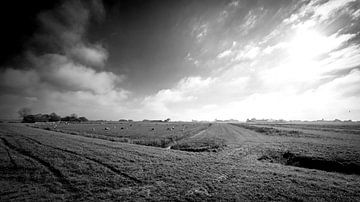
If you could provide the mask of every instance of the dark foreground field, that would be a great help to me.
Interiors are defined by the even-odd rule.
[[[266,201],[272,200],[281,201],[360,201],[360,138],[359,125],[326,127],[273,125],[269,126],[220,124],[204,125],[188,125],[187,129],[179,123],[174,126],[164,125],[143,126],[134,124],[135,129],[120,128],[121,132],[103,132],[104,128],[108,127],[114,130],[114,126],[102,125],[100,130],[94,126],[67,125],[59,132],[29,127],[22,124],[0,124],[0,201],[18,201],[25,200],[32,201],[65,200],[88,201],[110,200],[121,201],[204,201],[229,201],[259,200]],[[169,140],[163,145],[147,146],[138,144],[145,143],[154,138],[161,142],[164,138]],[[82,134],[81,127],[92,130]],[[130,131],[147,131],[142,134]],[[208,149],[210,144],[214,150]],[[128,140],[124,142],[125,135]]]

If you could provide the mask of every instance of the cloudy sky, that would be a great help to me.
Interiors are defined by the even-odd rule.
[[[360,0],[319,0],[315,1],[283,0],[194,1],[189,0],[127,1],[70,1],[38,1],[37,5],[28,2],[21,6],[15,3],[2,6],[1,20],[3,28],[0,74],[0,118],[16,118],[18,108],[29,107],[35,113],[56,113],[63,115],[74,113],[93,119],[117,120],[123,118],[138,120],[147,119],[198,120],[262,118],[315,120],[320,119],[347,119],[360,120]]]

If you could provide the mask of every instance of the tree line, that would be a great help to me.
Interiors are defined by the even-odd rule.
[[[18,111],[19,116],[22,118],[22,122],[25,123],[45,122],[56,122],[60,121],[73,122],[85,122],[89,120],[85,117],[79,117],[75,114],[72,114],[68,116],[62,117],[53,112],[54,113],[48,114],[32,114],[30,109],[28,108],[23,108]]]

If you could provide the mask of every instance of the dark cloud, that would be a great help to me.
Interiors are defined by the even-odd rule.
[[[76,111],[80,111],[85,110],[81,103],[88,102],[98,106],[107,105],[111,105],[117,102],[123,102],[127,97],[129,93],[118,86],[126,78],[122,75],[116,75],[111,72],[104,70],[105,63],[108,57],[108,52],[100,42],[90,42],[87,38],[87,30],[91,23],[97,23],[104,20],[105,12],[101,1],[67,1],[55,8],[47,11],[41,12],[37,17],[39,25],[38,30],[33,36],[24,52],[24,57],[18,57],[23,61],[22,65],[16,64],[10,65],[3,68],[0,73],[0,85],[1,109],[6,109],[14,112],[21,104],[29,106],[41,112],[58,111],[62,114],[72,112],[69,110],[74,110],[74,106],[78,107]],[[11,101],[17,99],[16,103]]]
[[[1,35],[0,39],[0,43],[2,47],[0,50],[0,69],[7,65],[17,63],[19,58],[17,57],[23,50],[26,46],[26,44],[31,38],[34,33],[38,28],[37,16],[39,12],[50,9],[59,4],[59,0],[54,0],[50,1],[46,0],[39,0],[35,1],[2,1],[0,4],[0,23],[2,27]]]

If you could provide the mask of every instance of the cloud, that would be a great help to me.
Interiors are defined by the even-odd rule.
[[[0,80],[1,80],[0,84],[2,87],[20,89],[26,88],[34,84],[38,83],[40,79],[36,71],[34,70],[22,70],[10,68],[6,68],[5,70],[0,73]]]
[[[193,26],[193,28],[191,34],[195,38],[197,42],[202,42],[208,34],[209,30],[209,25],[206,23],[196,22]]]
[[[97,21],[99,21],[104,18],[105,11],[102,5],[101,1],[95,0],[87,2],[77,1],[67,1],[61,6],[55,10],[53,10],[41,13],[38,18],[41,26],[39,32],[35,34],[33,41],[37,46],[40,44],[42,49],[47,49],[51,52],[63,53],[68,57],[75,61],[91,67],[103,67],[108,57],[108,53],[101,43],[94,44],[88,43],[85,36],[88,27],[93,18]],[[41,52],[45,52],[42,50],[38,51]]]
[[[200,63],[197,59],[193,58],[193,56],[189,53],[185,56],[184,60],[185,58],[185,61],[190,62],[190,63],[196,65],[194,66],[198,66]]]
[[[117,86],[123,82],[124,77],[116,75],[110,72],[103,71],[97,72],[93,69],[80,64],[75,63],[64,56],[60,55],[49,54],[36,58],[37,62],[36,69],[21,70],[10,68],[5,69],[0,75],[1,80],[0,87],[8,89],[8,91],[3,91],[0,96],[5,99],[1,101],[6,103],[6,99],[17,97],[18,100],[23,100],[22,104],[29,106],[37,112],[48,112],[55,111],[63,115],[67,113],[79,113],[89,116],[92,118],[107,117],[103,114],[111,107],[115,113],[124,104],[131,93]],[[20,103],[10,108],[21,108]],[[94,113],[94,108],[98,108],[99,114]],[[102,113],[100,109],[105,110]],[[12,105],[11,101],[8,105]]]
[[[102,47],[102,45],[87,46],[81,45],[77,45],[69,50],[69,53],[72,58],[77,61],[80,61],[81,63],[89,66],[102,67],[104,66],[106,61],[108,57],[108,53],[106,49]]]
[[[170,89],[163,89],[159,91],[154,95],[146,97],[143,102],[146,106],[147,103],[161,103],[165,104],[169,103],[184,102],[191,101],[196,99],[196,92],[200,92],[210,85],[213,79],[209,78],[203,79],[199,77],[187,77],[182,79],[181,79],[174,88]]]
[[[98,21],[104,17],[105,13],[101,1],[91,1],[87,2],[77,1],[66,1],[63,5],[54,10],[45,12],[39,15],[39,20],[42,27],[31,42],[42,49],[38,50],[30,47],[23,61],[29,66],[11,67],[5,68],[0,74],[0,87],[2,90],[0,97],[2,105],[2,109],[7,108],[6,112],[15,115],[17,109],[24,106],[28,106],[32,108],[34,112],[49,113],[54,111],[62,115],[66,115],[72,113],[78,113],[93,118],[116,118],[121,112],[125,111],[124,107],[131,92],[120,87],[126,77],[123,75],[117,75],[105,69],[108,52],[101,43],[96,42],[92,43],[88,42],[85,37],[89,23],[93,20]]]
[[[161,118],[169,116],[181,118],[180,114],[184,105],[191,105],[191,102],[197,101],[197,95],[210,86],[213,81],[210,77],[205,79],[198,77],[187,77],[180,80],[174,88],[168,89],[163,89],[157,92],[156,94],[148,96],[143,99],[141,103],[143,115],[155,118]]]
[[[96,93],[105,93],[114,88],[123,81],[124,77],[123,75],[118,76],[110,72],[103,71],[97,72],[95,70],[80,63],[76,63],[72,60],[65,56],[57,54],[44,54],[44,55],[32,58],[31,60],[36,68],[35,69],[36,72],[41,81],[46,83],[54,87],[59,90],[77,91],[78,90],[87,90],[92,91]]]
[[[320,20],[325,20],[329,18],[338,11],[346,6],[350,3],[355,1],[357,0],[331,0],[333,1],[329,1],[321,5],[315,6],[314,9],[314,16],[318,16],[322,19]]]
[[[218,58],[223,58],[230,55],[232,52],[231,50],[226,50],[222,52],[217,55]]]
[[[358,69],[353,69],[347,74],[343,76],[340,76],[325,84],[321,86],[316,90],[325,94],[331,94],[339,98],[346,97],[359,97],[360,95],[360,87],[359,89],[360,83],[360,70]]]
[[[352,13],[353,20],[354,19],[355,20],[360,17],[360,9],[356,10]]]
[[[235,118],[243,120],[253,117],[262,118],[309,119],[332,119],[336,118],[347,119],[360,119],[360,109],[357,103],[359,99],[359,76],[358,70],[350,70],[360,66],[360,56],[356,33],[347,32],[349,26],[354,26],[345,24],[341,26],[337,25],[339,17],[339,12],[355,15],[356,11],[347,10],[354,1],[304,1],[285,7],[281,7],[271,15],[272,9],[249,9],[244,13],[241,24],[235,23],[236,15],[229,9],[223,10],[212,19],[204,20],[202,24],[211,25],[211,35],[215,40],[203,40],[201,44],[196,44],[198,58],[212,70],[204,76],[193,76],[183,78],[172,88],[167,88],[147,97],[143,103],[143,110],[154,109],[147,114],[157,114],[158,118],[171,114],[174,118],[190,120],[194,119],[209,120],[217,118],[224,119]],[[353,113],[347,114],[350,107]],[[235,45],[231,46],[232,41],[236,41]],[[193,87],[185,88],[188,84]],[[265,16],[272,18],[265,20]]]
[[[243,50],[238,51],[238,53],[234,59],[235,60],[239,61],[242,60],[251,60],[258,56],[258,55],[260,52],[260,48],[256,46],[251,45],[247,45]]]
[[[357,104],[360,100],[359,93],[360,75],[357,69],[347,75],[324,84],[315,89],[313,89],[300,93],[278,91],[258,93],[253,93],[239,99],[231,99],[231,96],[227,97],[228,102],[215,104],[206,104],[195,108],[188,108],[182,112],[184,117],[188,120],[196,119],[201,120],[227,119],[234,118],[241,120],[253,117],[262,118],[289,119],[287,120],[301,119],[314,120],[323,118],[330,120],[337,118],[359,120],[360,118],[359,114],[360,106]],[[349,110],[352,111],[349,115]]]
[[[267,46],[264,50],[263,52],[266,54],[270,54],[274,51],[288,47],[288,44],[284,42],[280,42],[276,44],[271,46]]]
[[[47,47],[51,46],[57,48],[57,51],[66,51],[66,49],[71,47],[79,43],[82,43],[84,33],[85,33],[90,19],[92,14],[89,9],[85,8],[85,4],[80,1],[66,1],[59,7],[53,10],[46,11],[39,14],[38,19],[41,28],[35,35],[34,42],[44,45]]]
[[[256,24],[258,17],[253,11],[249,11],[249,12],[245,18],[245,20],[243,24],[241,25],[242,29],[244,29],[246,34],[247,33],[256,25]]]
[[[216,108],[220,110],[223,103],[226,103],[232,100],[240,99],[246,91],[247,85],[249,82],[249,77],[241,77],[235,78],[227,74],[223,74],[216,78],[206,77],[208,78],[196,77],[186,77],[182,79],[172,88],[160,90],[154,95],[149,96],[144,99],[142,103],[142,111],[158,118],[170,116],[175,120],[209,119],[212,115],[207,114],[207,118],[200,114],[206,114],[200,111],[204,106],[208,106],[203,110]]]
[[[353,44],[341,49],[336,50],[329,53],[329,57],[321,61],[321,65],[322,65],[324,70],[326,70],[329,72],[336,70],[346,69],[358,66],[360,65],[360,46],[355,44]]]
[[[234,7],[238,7],[239,5],[239,1],[233,0],[235,1],[231,1],[229,4],[229,6]]]
[[[264,53],[269,54],[275,57],[280,54],[281,56],[281,61],[275,60],[271,68],[263,69],[259,74],[263,83],[266,84],[267,88],[300,88],[300,86],[310,86],[316,83],[320,80],[328,77],[328,72],[331,72],[335,70],[351,68],[360,64],[358,57],[360,56],[358,47],[349,46],[347,47],[343,45],[355,35],[349,34],[335,34],[328,36],[321,35],[312,31],[298,32],[292,41],[286,42],[280,42],[274,46],[268,47],[264,50]],[[267,63],[271,63],[269,59]]]
[[[350,3],[357,1],[355,0],[331,0],[329,1],[310,1],[310,3],[303,5],[297,13],[293,13],[289,18],[284,19],[284,23],[289,24],[291,24],[301,22],[305,19],[309,19],[309,18],[318,22],[321,22],[326,20],[332,17],[339,12],[344,12],[342,11],[349,12],[343,8],[349,7]]]
[[[192,91],[198,91],[208,86],[209,86],[212,81],[212,79],[210,78],[203,79],[200,77],[186,77],[188,78],[183,78],[178,84],[176,88],[180,90],[187,91],[191,90]]]
[[[15,114],[17,109],[24,106],[30,106],[36,112],[57,112],[63,115],[77,113],[96,119],[118,119],[122,117],[137,119],[164,119],[169,117],[175,120],[187,120],[198,119],[203,120],[236,118],[242,120],[249,118],[319,119],[323,118],[360,119],[359,97],[360,65],[360,49],[356,26],[359,13],[350,7],[355,1],[303,1],[290,5],[280,4],[267,7],[257,3],[255,8],[240,1],[233,1],[216,8],[214,12],[192,16],[186,22],[186,33],[191,35],[190,41],[180,41],[181,51],[175,52],[180,55],[181,64],[174,61],[174,66],[190,66],[195,71],[187,72],[173,72],[177,79],[172,86],[163,86],[162,90],[152,88],[155,92],[144,95],[140,95],[123,88],[130,77],[112,72],[107,66],[110,53],[101,42],[87,40],[89,24],[101,21],[106,13],[100,1],[67,1],[59,8],[40,15],[41,28],[35,36],[33,41],[40,50],[30,47],[23,67],[9,66],[0,72],[0,110]],[[147,64],[148,61],[139,58],[139,64]]]

